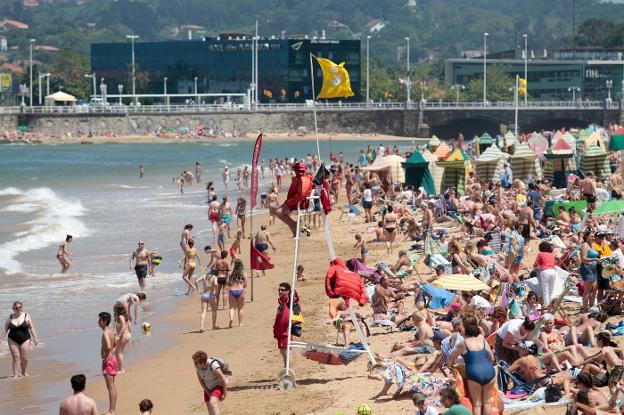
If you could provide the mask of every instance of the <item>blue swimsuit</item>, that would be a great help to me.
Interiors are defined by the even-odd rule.
[[[485,348],[485,339],[483,349],[476,351],[470,351],[465,344],[467,352],[464,356],[465,366],[467,379],[475,382],[481,385],[487,385],[495,378],[495,372],[493,364],[489,360],[488,354]]]

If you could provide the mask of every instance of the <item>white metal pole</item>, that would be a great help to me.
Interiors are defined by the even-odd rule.
[[[286,368],[285,375],[289,375],[290,371],[291,337],[292,321],[294,296],[295,292],[298,261],[300,234],[300,226],[301,216],[300,207],[298,203],[297,208],[297,223],[295,241],[295,245],[292,276],[290,296],[287,339],[286,362]]]
[[[409,42],[410,38],[406,36],[405,41],[406,39],[406,67],[407,71],[406,88],[406,105],[409,105],[410,101],[411,101],[410,96],[410,85],[410,73],[409,75],[410,67],[410,51]]]
[[[485,34],[484,32],[484,43],[483,64],[483,74],[484,72],[483,81],[483,104],[486,105],[487,101],[487,36],[490,35],[486,32]]]
[[[317,154],[319,158],[319,164],[322,160],[320,150],[320,146],[318,137],[318,133],[317,116],[315,103],[316,95],[315,97],[314,69],[312,59],[313,56],[311,52],[309,56],[310,60],[310,72],[312,91],[312,102],[315,133],[317,149]]]
[[[46,96],[49,96],[50,94],[50,73],[47,73],[46,76]]]
[[[524,79],[526,83],[525,89],[524,100],[524,104],[526,107],[527,103],[528,91],[528,36],[529,35],[525,34],[523,35],[524,39]]]
[[[30,107],[34,106],[33,105],[33,52],[32,47],[33,49],[33,43],[37,40],[35,39],[30,39],[29,42],[29,89]]]
[[[370,96],[369,73],[369,67],[370,69],[369,60],[369,43],[371,36],[367,36],[366,39],[366,105],[368,108]]]
[[[250,48],[251,54],[251,79],[250,86],[251,92],[250,105],[254,102],[254,98],[255,96],[254,92],[255,86],[254,88],[255,80],[255,38],[256,37],[252,36]]]
[[[258,43],[259,39],[258,34],[258,22],[256,18],[255,25],[255,75],[254,100],[256,111],[258,107],[259,80],[258,67],[259,56],[258,55]]]
[[[518,137],[518,101],[519,81],[519,77],[520,76],[516,75],[514,92],[515,110],[515,119],[514,124],[515,136]]]
[[[42,75],[40,72],[38,75],[38,92],[39,94],[38,99],[38,103],[41,107],[42,99]]]

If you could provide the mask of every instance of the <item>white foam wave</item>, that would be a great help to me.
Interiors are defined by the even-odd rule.
[[[7,206],[4,210],[8,211],[33,213],[33,218],[24,224],[30,228],[14,235],[15,239],[0,245],[0,268],[4,269],[11,274],[22,272],[22,266],[15,258],[20,254],[44,248],[56,243],[61,242],[66,234],[70,234],[76,237],[85,237],[90,233],[86,226],[79,218],[84,215],[86,210],[78,200],[68,200],[60,198],[55,192],[48,188],[36,188],[24,191],[11,187],[0,190],[0,196],[7,195],[18,196],[12,205]]]
[[[216,145],[219,147],[231,147],[238,146],[238,143],[220,143]]]
[[[120,188],[125,189],[147,189],[150,187],[146,186],[135,186],[127,185],[123,184],[125,185],[119,185]]]

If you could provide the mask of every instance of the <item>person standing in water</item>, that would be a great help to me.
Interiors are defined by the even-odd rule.
[[[118,364],[118,373],[124,373],[124,359],[123,352],[126,346],[131,340],[131,327],[125,307],[119,303],[114,306],[114,319],[116,332],[117,344],[114,354]]]
[[[115,383],[115,377],[118,372],[118,363],[114,354],[115,352],[116,342],[115,335],[109,327],[111,320],[111,315],[107,312],[101,312],[99,315],[98,325],[102,329],[101,346],[102,373],[105,380],[109,396],[109,409],[108,414],[114,415],[116,410],[117,395],[117,391]]]
[[[31,338],[34,345],[38,344],[37,336],[33,324],[31,317],[23,311],[23,303],[16,300],[13,304],[13,313],[8,317],[0,334],[0,343],[8,333],[8,343],[12,358],[13,376],[16,378],[22,376],[29,376],[27,371],[29,360],[29,352],[31,344]],[[17,371],[21,364],[21,372]]]
[[[185,247],[187,245],[189,240],[193,238],[191,232],[193,228],[193,224],[186,224],[183,231],[181,235],[180,246],[184,254],[186,254],[186,250]]]
[[[212,315],[212,330],[218,329],[216,325],[218,304],[217,305],[216,297],[218,286],[216,271],[209,270],[206,272],[201,274],[199,278],[196,279],[195,283],[198,284],[201,280],[203,287],[203,291],[200,299],[201,303],[200,334],[204,331],[204,326],[205,318],[208,306],[210,306]]]
[[[228,191],[228,185],[230,181],[230,174],[228,168],[229,167],[225,167],[223,172],[222,175],[224,185],[226,194]]]
[[[199,184],[201,182],[201,178],[202,168],[199,162],[195,162],[195,172],[196,182]]]
[[[143,178],[144,176],[144,169],[142,165],[140,165],[139,168],[139,178]]]
[[[220,216],[220,205],[217,199],[217,195],[212,195],[208,208],[208,218],[211,223],[211,226],[213,234],[213,238],[215,238],[218,230],[218,224]]]
[[[72,235],[66,235],[65,242],[60,246],[56,256],[58,260],[62,267],[61,273],[66,273],[71,266],[72,255],[69,251],[69,245],[73,239]]]
[[[147,275],[149,269],[150,257],[150,253],[145,249],[143,240],[138,242],[138,247],[132,254],[130,260],[130,269],[133,270],[133,260],[135,263],[134,268],[138,281],[141,291],[144,291],[145,287],[145,279]]]

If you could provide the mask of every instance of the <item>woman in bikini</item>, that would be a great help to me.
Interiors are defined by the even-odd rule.
[[[116,331],[117,343],[115,350],[115,354],[118,364],[118,373],[124,373],[124,359],[123,352],[126,346],[131,340],[131,326],[124,306],[120,304],[116,304],[114,307],[114,319]]]
[[[225,308],[225,296],[227,281],[230,270],[230,264],[226,259],[228,254],[226,250],[221,250],[221,258],[215,262],[214,269],[216,272],[217,282],[218,286],[217,287],[215,300],[217,307],[219,303],[220,296],[223,295],[223,307]]]
[[[65,273],[71,266],[71,262],[72,256],[68,248],[73,239],[72,235],[67,235],[64,243],[60,246],[56,256],[58,260],[62,267],[61,273]]]
[[[246,234],[245,233],[246,207],[246,200],[243,198],[238,198],[238,200],[237,205],[235,209],[237,217],[237,227],[238,231],[242,232],[242,235]]]
[[[280,205],[278,198],[277,188],[273,186],[269,195],[268,196],[269,221],[269,225],[273,225],[275,223],[277,212],[277,210]]]
[[[199,278],[196,279],[196,285],[201,281],[203,286],[203,290],[200,301],[201,301],[201,309],[200,332],[203,332],[205,318],[208,306],[210,306],[212,315],[212,326],[213,330],[217,329],[216,323],[217,317],[217,311],[218,305],[216,299],[216,293],[219,286],[217,282],[216,270],[211,270],[208,274],[202,273]]]
[[[389,204],[383,219],[383,225],[385,241],[388,253],[392,253],[393,249],[393,244],[396,237],[397,231],[397,217],[395,213],[393,213],[393,208],[392,204]]]
[[[233,268],[229,276],[227,284],[229,287],[229,319],[230,317],[229,328],[233,327],[233,322],[235,310],[237,310],[239,327],[244,325],[243,322],[243,310],[245,298],[244,293],[245,289],[247,286],[247,275],[244,269],[243,262],[239,259],[233,260]]]
[[[559,330],[554,327],[554,315],[547,313],[542,316],[544,324],[544,329],[540,334],[537,340],[542,348],[542,353],[540,356],[543,361],[550,360],[552,364],[558,367],[560,362],[569,361],[572,366],[577,366],[581,363],[583,359],[587,358],[587,353],[582,345],[574,345],[566,346],[564,336]]]
[[[13,302],[13,313],[8,317],[0,334],[0,343],[8,333],[8,343],[12,359],[13,376],[16,378],[22,376],[28,376],[27,369],[29,361],[29,352],[31,344],[31,338],[34,345],[38,345],[37,335],[35,331],[31,317],[23,311],[23,304],[19,301]],[[21,364],[21,372],[18,371]]]
[[[189,295],[195,291],[199,292],[197,285],[193,283],[192,277],[197,266],[201,266],[200,259],[196,248],[194,248],[194,240],[190,238],[185,246],[185,258],[183,266],[183,273],[182,277],[184,281],[188,284],[188,290],[186,295]]]

